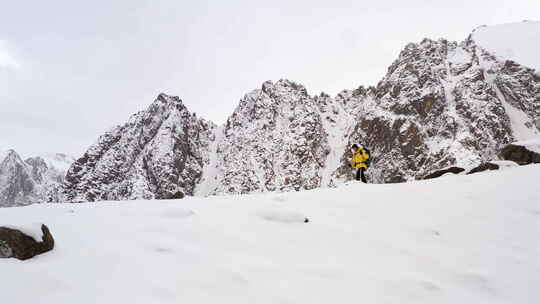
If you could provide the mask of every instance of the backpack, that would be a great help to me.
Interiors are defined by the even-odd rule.
[[[372,159],[372,155],[370,151],[367,147],[363,147],[363,148],[368,155],[369,156],[367,160],[365,162],[368,167],[371,165]]]

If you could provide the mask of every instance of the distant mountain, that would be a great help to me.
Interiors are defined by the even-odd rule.
[[[32,157],[25,160],[14,150],[9,150],[4,152],[0,153],[0,207],[6,207],[26,205],[34,203],[58,201],[63,200],[59,196],[62,192],[60,191],[67,168],[74,162],[74,158],[64,154],[56,154]]]
[[[346,90],[333,97],[323,94],[313,96],[300,84],[287,80],[263,83],[262,87],[246,94],[225,124],[219,127],[192,114],[177,97],[160,94],[148,109],[134,115],[127,123],[104,134],[68,171],[62,190],[67,200],[76,201],[177,198],[187,195],[207,195],[299,190],[336,185],[352,178],[348,163],[350,155],[349,146],[358,142],[367,145],[372,152],[373,163],[367,175],[371,182],[402,182],[424,176],[433,171],[450,165],[469,166],[495,158],[498,151],[506,144],[540,134],[540,74],[531,67],[509,59],[499,48],[503,43],[492,41],[512,41],[540,28],[540,22],[528,22],[518,26],[484,27],[477,29],[463,42],[425,39],[419,43],[410,43],[401,52],[377,86]],[[535,48],[539,39],[527,39],[511,47],[513,58],[522,58],[521,51],[533,44]]]
[[[197,117],[186,109],[179,98],[160,94],[147,110],[135,114],[125,125],[114,128],[99,138],[97,143],[72,165],[68,171],[64,185],[65,197],[71,201],[117,200],[142,198],[153,199],[181,198],[185,195],[192,195],[202,175],[203,168],[209,161],[209,146],[215,138],[215,125]]]

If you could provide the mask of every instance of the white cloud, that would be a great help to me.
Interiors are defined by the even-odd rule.
[[[18,60],[16,60],[13,54],[13,51],[10,50],[9,45],[6,41],[0,40],[0,69],[12,69],[16,70],[20,68],[20,64],[19,64]]]

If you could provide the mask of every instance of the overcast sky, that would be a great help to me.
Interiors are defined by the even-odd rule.
[[[290,79],[305,85],[312,95],[324,91],[332,95],[343,89],[352,89],[362,85],[376,85],[407,42],[417,42],[426,37],[461,41],[477,26],[532,20],[540,20],[540,1],[534,0],[457,0],[451,1],[417,0],[342,1],[336,0],[274,1],[145,1],[139,0],[95,1],[54,0],[14,1],[0,0],[0,149],[12,148],[26,155],[47,152],[66,152],[78,157],[106,130],[127,120],[130,115],[147,107],[160,92],[180,96],[190,110],[205,118],[221,124],[230,115],[243,95],[260,86],[266,80]]]

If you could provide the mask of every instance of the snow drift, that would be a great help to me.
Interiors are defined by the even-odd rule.
[[[537,238],[540,227],[540,193],[537,188],[540,177],[540,164],[462,176],[454,176],[412,183],[376,185],[352,184],[337,188],[279,194],[265,194],[201,198],[167,201],[106,202],[81,204],[43,204],[0,210],[1,222],[15,226],[29,222],[46,222],[55,233],[56,247],[53,251],[24,262],[7,259],[0,260],[0,303],[178,303],[488,303],[538,303],[540,299],[540,245]],[[275,220],[298,214],[309,216],[310,223],[291,223],[260,218],[269,210]]]

